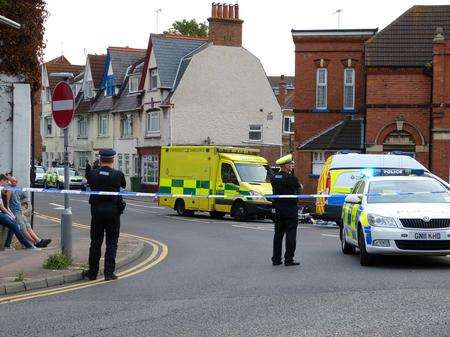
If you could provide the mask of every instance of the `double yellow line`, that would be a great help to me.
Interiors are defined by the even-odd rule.
[[[147,237],[139,236],[126,233],[122,233],[120,236],[137,239],[152,246],[152,253],[145,260],[134,266],[117,274],[118,278],[121,279],[129,277],[145,271],[155,266],[164,260],[168,254],[168,248],[165,244]],[[64,293],[112,282],[113,281],[94,280],[51,289],[42,290],[29,293],[8,296],[0,298],[0,304],[11,303],[42,297]],[[55,222],[60,222],[60,219],[41,214],[37,214],[37,216]],[[74,223],[73,227],[84,229],[89,229],[90,227],[82,224]]]

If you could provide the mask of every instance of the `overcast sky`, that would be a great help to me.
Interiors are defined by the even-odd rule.
[[[45,62],[63,53],[73,64],[85,64],[85,53],[105,54],[107,46],[127,46],[137,48],[146,48],[149,34],[157,32],[155,11],[160,8],[159,19],[159,32],[168,29],[175,20],[190,19],[194,18],[198,21],[205,21],[211,15],[211,0],[47,0],[50,15],[46,25],[46,34],[47,46],[45,56]],[[243,29],[243,46],[261,59],[268,75],[294,75],[294,47],[291,35],[291,29],[336,29],[338,25],[338,17],[332,13],[339,9],[343,10],[340,20],[342,29],[357,28],[383,28],[413,5],[430,5],[449,4],[448,0],[333,0],[239,0],[240,10],[240,18],[244,20]]]

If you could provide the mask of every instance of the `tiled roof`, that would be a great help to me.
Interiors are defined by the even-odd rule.
[[[106,112],[111,110],[113,106],[114,102],[112,96],[105,96],[103,91],[104,90],[100,91],[93,104],[90,110],[92,112]]]
[[[94,84],[94,88],[96,88],[96,89],[100,88],[103,76],[104,66],[106,55],[97,55],[89,54],[88,57],[91,70],[91,73]]]
[[[183,57],[199,48],[200,47],[208,43],[205,38],[193,38],[178,36],[156,35],[152,34],[151,37],[152,47],[156,60],[161,86],[165,88],[171,88],[173,87],[180,63]]]
[[[351,150],[362,150],[364,145],[363,142],[363,119],[352,119],[347,117],[337,124],[310,139],[303,144],[299,145],[298,150],[342,150],[346,149]]]
[[[124,80],[124,82],[114,105],[112,112],[118,112],[133,111],[139,109],[141,106],[141,93],[129,93],[129,75],[138,75],[142,74],[144,59],[140,59],[137,63],[134,64],[130,70],[130,72]]]
[[[81,74],[84,70],[84,66],[80,65],[74,65],[70,64],[64,56],[61,56],[56,59],[50,61],[45,64],[47,71],[49,82],[50,88],[53,89],[58,82],[64,80],[64,78],[50,76],[50,74],[55,73],[67,72],[71,73],[75,76]]]
[[[270,84],[272,88],[278,88],[280,79],[280,76],[268,76],[268,79]],[[294,87],[295,81],[295,76],[285,76],[284,78],[287,87],[291,86]]]
[[[184,56],[180,61],[175,80],[174,79],[173,89],[171,90],[175,91],[183,76],[185,72],[188,67],[190,62],[192,59],[192,57],[209,46],[209,44],[205,43],[193,51]]]
[[[144,57],[147,49],[139,49],[124,47],[109,47],[108,50],[111,60],[112,68],[114,73],[116,85],[121,86],[123,81],[128,67]]]
[[[366,66],[390,67],[397,66],[414,66],[421,67],[432,61],[432,57],[433,39],[436,33],[436,28],[441,26],[444,30],[444,35],[447,40],[450,36],[450,6],[445,5],[441,6],[413,6],[393,22],[368,41],[366,43]]]

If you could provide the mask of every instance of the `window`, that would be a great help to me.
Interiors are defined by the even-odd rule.
[[[133,154],[132,156],[133,166],[133,174],[136,176],[140,175],[139,174],[139,157],[137,155]]]
[[[130,76],[129,81],[129,91],[130,93],[134,93],[138,91],[139,84],[140,80],[140,76],[136,75],[132,76]]]
[[[250,125],[249,128],[249,140],[252,141],[262,141],[262,125]]]
[[[129,114],[125,115],[124,115],[121,120],[121,137],[123,138],[127,138],[132,136],[133,134],[133,116]]]
[[[106,88],[105,95],[107,96],[111,96],[115,95],[115,81],[114,76],[110,75],[107,77],[106,84]]]
[[[129,175],[130,173],[130,155],[128,154],[124,154],[124,171],[125,175]]]
[[[48,136],[52,136],[52,117],[45,117],[44,119],[45,135]]]
[[[123,156],[122,154],[118,154],[118,170],[123,172]]]
[[[80,153],[79,151],[78,162],[78,169],[84,169],[86,166],[86,162],[89,158],[89,152],[85,151],[81,151]]]
[[[154,155],[144,155],[146,156],[142,156],[143,180],[146,183],[158,183],[158,157]]]
[[[87,134],[88,134],[87,130],[88,126],[88,117],[86,116],[79,116],[77,120],[77,127],[78,131],[77,136],[79,138],[87,138]]]
[[[313,157],[312,164],[312,174],[315,175],[320,175],[322,171],[325,161],[325,156],[323,151],[316,151],[312,153],[312,159]]]
[[[160,114],[159,110],[155,111],[151,111],[147,113],[146,130],[147,133],[155,132],[159,132],[160,130]]]
[[[346,68],[344,71],[344,110],[353,110],[354,108],[355,85],[355,73],[354,69],[350,68]]]
[[[294,133],[294,117],[292,116],[284,116],[283,121],[283,131],[284,133],[288,133],[290,134]]]
[[[325,68],[319,68],[318,70],[317,68],[316,89],[316,109],[323,109],[321,110],[327,109],[327,69]]]
[[[222,182],[226,183],[230,183],[238,185],[239,183],[235,173],[234,172],[233,168],[230,164],[226,163],[222,163],[221,170],[221,176]]]
[[[85,85],[84,94],[84,98],[86,99],[90,99],[94,97],[94,92],[93,81],[86,81]]]
[[[154,69],[150,69],[150,90],[156,89],[158,85],[157,83],[158,77],[157,69],[156,68]]]
[[[101,136],[105,136],[109,133],[108,132],[109,116],[106,114],[101,114],[99,115],[98,124],[98,135]]]

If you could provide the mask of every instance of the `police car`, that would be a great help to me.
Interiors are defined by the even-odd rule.
[[[57,167],[55,168],[49,168],[45,174],[43,179],[44,181],[44,188],[53,188],[64,189],[64,167]],[[78,172],[72,169],[69,169],[69,177],[70,181],[68,186],[73,189],[80,189],[85,190],[87,183],[86,179],[80,176]]]
[[[395,176],[396,172],[387,172],[395,175],[367,177],[357,182],[353,189],[351,194],[346,197],[342,212],[342,225],[340,229],[341,248],[344,254],[353,254],[357,247],[360,252],[360,263],[364,266],[372,264],[374,254],[445,255],[450,255],[450,191],[446,185],[429,176]]]

